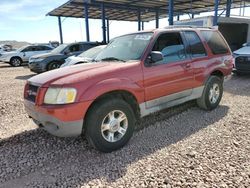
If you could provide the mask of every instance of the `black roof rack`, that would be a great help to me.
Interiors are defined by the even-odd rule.
[[[168,26],[164,27],[164,29],[175,28],[199,28],[210,29],[214,29],[217,27],[205,27],[201,26],[189,25],[170,25],[172,26]]]

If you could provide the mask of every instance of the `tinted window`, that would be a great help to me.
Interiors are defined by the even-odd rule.
[[[23,50],[21,51],[23,52],[36,51],[37,51],[37,48],[34,46],[30,46],[28,47],[27,47]]]
[[[47,46],[38,46],[39,50],[40,51],[44,51],[51,50],[51,48]]]
[[[157,40],[153,48],[153,51],[160,51],[163,55],[164,58],[163,61],[157,63],[166,63],[180,61],[185,60],[187,57],[185,51],[185,49],[182,38],[181,39],[180,33],[167,33],[160,35],[160,36]]]
[[[196,32],[191,31],[187,31],[185,32],[184,32],[186,39],[189,45],[189,51],[188,51],[193,58],[199,57],[203,57],[206,56],[206,52],[204,47],[199,37]]]
[[[201,31],[201,33],[204,38],[208,44],[208,45],[210,48],[213,54],[217,55],[218,54],[223,54],[228,53],[228,48],[225,42],[218,32],[212,31]]]
[[[80,51],[80,44],[76,44],[71,46],[70,45],[69,50],[71,52],[76,52]]]
[[[82,44],[81,47],[82,51],[85,51],[96,46],[97,45],[91,44]]]

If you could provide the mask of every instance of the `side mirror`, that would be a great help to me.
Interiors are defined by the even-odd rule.
[[[149,56],[148,59],[149,59],[149,63],[152,64],[163,60],[164,59],[163,54],[159,51],[152,51]]]
[[[65,56],[66,55],[69,55],[71,53],[69,52],[71,51],[68,50],[64,51]]]
[[[247,43],[245,43],[241,46],[246,47],[247,45]]]

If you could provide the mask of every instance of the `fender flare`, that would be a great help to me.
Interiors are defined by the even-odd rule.
[[[144,99],[144,89],[137,84],[131,80],[127,78],[111,78],[104,80],[100,81],[86,89],[84,92],[80,94],[79,99],[81,101],[93,101],[104,94],[116,91],[124,91],[128,92],[134,96],[138,103],[142,102]]]

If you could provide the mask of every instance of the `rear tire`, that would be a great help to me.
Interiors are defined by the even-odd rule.
[[[206,84],[201,98],[197,99],[197,103],[199,107],[205,110],[209,110],[210,111],[216,109],[219,104],[222,98],[223,92],[223,80],[220,78],[216,76],[211,76],[208,80]]]
[[[105,98],[98,102],[93,105],[87,115],[86,122],[86,137],[90,145],[91,145],[96,149],[100,151],[105,153],[114,151],[119,149],[123,147],[129,141],[133,134],[135,125],[135,117],[132,109],[130,105],[121,99]]]
[[[23,63],[21,58],[19,57],[13,57],[12,59],[11,57],[10,64],[10,65],[14,67],[18,67],[21,66],[22,62]]]

